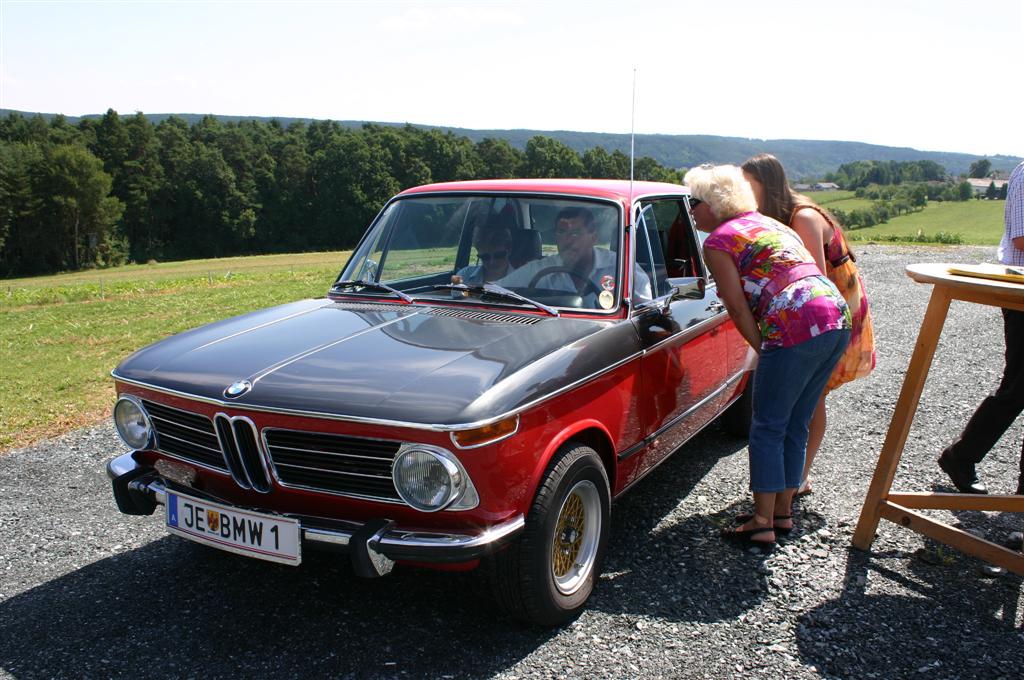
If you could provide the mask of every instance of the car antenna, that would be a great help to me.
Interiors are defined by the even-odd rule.
[[[632,211],[633,192],[635,145],[635,114],[636,92],[636,76],[637,70],[634,66],[633,72],[632,93],[631,124],[630,141],[630,164],[629,207],[631,213]]]

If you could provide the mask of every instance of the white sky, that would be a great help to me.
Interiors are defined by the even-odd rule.
[[[0,0],[0,108],[79,115],[115,109],[120,113],[199,113],[408,122],[482,129],[572,130],[622,133],[630,130],[632,77],[637,71],[637,133],[708,134],[767,139],[831,139],[967,153],[1024,155],[1024,0],[627,0],[503,1],[399,1],[193,2]]]

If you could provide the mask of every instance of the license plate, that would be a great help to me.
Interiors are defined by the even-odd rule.
[[[301,561],[300,526],[298,520],[239,509],[169,491],[166,495],[166,526],[171,533],[224,550],[264,560],[293,565],[298,565]]]

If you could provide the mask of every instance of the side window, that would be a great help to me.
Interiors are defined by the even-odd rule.
[[[667,281],[668,276],[662,240],[658,227],[658,217],[653,202],[641,202],[638,214],[636,234],[636,267],[646,275],[651,284],[652,295],[656,298],[667,293],[669,289]]]
[[[637,265],[648,272],[656,286],[655,296],[667,294],[669,285],[666,279],[696,276],[709,276],[703,264],[701,253],[702,240],[694,225],[684,200],[674,198],[640,202],[641,210],[638,221],[637,254]],[[649,252],[642,251],[649,246]]]

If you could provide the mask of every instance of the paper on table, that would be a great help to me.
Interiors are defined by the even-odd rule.
[[[1010,282],[1024,284],[1024,269],[1017,267],[1011,267],[1006,265],[988,264],[979,264],[975,265],[964,265],[950,266],[948,270],[951,274]]]

